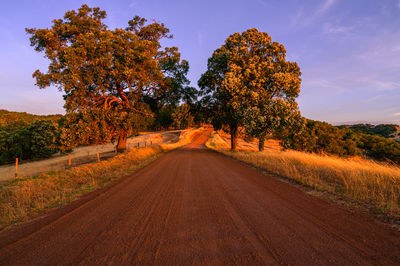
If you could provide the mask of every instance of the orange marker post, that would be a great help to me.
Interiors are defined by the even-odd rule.
[[[99,163],[100,161],[100,159],[99,152],[97,152],[97,157]]]
[[[15,177],[19,176],[18,175],[18,158],[16,158],[16,164],[15,173]]]
[[[71,154],[69,154],[68,157],[68,166],[71,166]]]

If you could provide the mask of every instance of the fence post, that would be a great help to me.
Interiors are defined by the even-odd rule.
[[[15,177],[19,176],[18,175],[18,158],[16,158],[16,164],[15,173]]]
[[[100,158],[98,150],[97,152],[97,158],[98,162],[100,162]]]
[[[68,154],[68,166],[71,166],[71,154]]]

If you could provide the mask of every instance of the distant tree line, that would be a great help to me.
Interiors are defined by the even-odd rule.
[[[351,126],[341,127],[336,127],[324,122],[307,120],[304,128],[296,131],[276,132],[276,136],[281,139],[284,147],[301,151],[320,153],[332,154],[340,156],[359,156],[364,155],[374,159],[400,163],[400,143],[394,140],[377,135],[367,134],[360,131],[351,129]]]
[[[378,135],[387,138],[394,137],[397,132],[397,128],[398,126],[394,124],[381,124],[377,125],[365,124],[357,124],[353,125],[343,125],[338,127],[341,128],[349,128],[367,134]]]

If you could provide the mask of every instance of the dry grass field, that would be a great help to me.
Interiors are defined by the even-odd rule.
[[[112,180],[132,173],[136,170],[152,161],[163,152],[174,149],[187,144],[191,142],[191,139],[202,129],[193,129],[182,132],[177,142],[169,144],[165,144],[143,148],[135,148],[126,153],[116,156],[110,160],[86,165],[63,171],[54,171],[37,176],[24,178],[20,177],[0,185],[0,229],[4,228],[12,224],[27,220],[48,209],[62,206],[76,199],[81,195],[90,191],[103,187]]]
[[[290,179],[318,190],[327,191],[342,196],[360,203],[366,203],[373,206],[377,210],[399,217],[400,215],[400,168],[396,166],[386,164],[359,158],[350,158],[346,159],[336,157],[305,153],[294,151],[276,151],[267,150],[263,152],[243,151],[231,152],[228,145],[224,139],[215,132],[207,144],[208,147],[234,158],[283,177]]]

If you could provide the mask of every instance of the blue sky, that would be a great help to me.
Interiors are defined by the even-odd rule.
[[[62,17],[67,10],[76,9],[85,3],[91,6],[99,6],[109,14],[105,22],[110,28],[125,27],[128,20],[137,15],[165,23],[175,37],[163,43],[169,46],[178,46],[184,59],[188,60],[190,64],[189,80],[197,87],[197,81],[206,68],[207,60],[215,49],[221,46],[226,38],[234,32],[242,32],[249,28],[257,28],[270,34],[273,40],[285,44],[288,59],[298,63],[302,72],[302,90],[298,100],[302,114],[309,118],[334,123],[360,121],[400,123],[400,0],[309,0],[305,1],[297,0],[280,1],[276,0],[221,0],[185,1],[171,0],[97,1],[17,0],[13,1],[1,0],[0,13],[0,109],[29,112],[39,114],[64,113],[63,106],[62,93],[53,88],[42,90],[35,86],[32,74],[36,69],[46,70],[47,63],[42,54],[35,52],[29,45],[28,37],[23,28],[30,27],[44,28],[51,26],[51,20]]]

